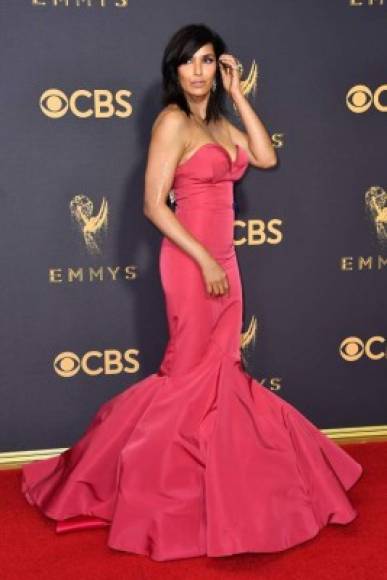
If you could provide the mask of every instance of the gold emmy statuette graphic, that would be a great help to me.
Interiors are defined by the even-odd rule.
[[[100,236],[102,230],[106,231],[108,223],[108,206],[107,201],[103,196],[100,208],[97,215],[93,215],[94,207],[93,203],[86,195],[78,194],[70,201],[70,210],[72,218],[77,224],[83,235],[87,250],[93,255],[101,253],[98,237]]]
[[[255,95],[257,87],[258,79],[258,66],[254,59],[246,79],[240,81],[241,88],[244,95],[247,95],[251,93]],[[241,62],[239,62],[239,74],[241,78],[243,74],[243,66]],[[233,107],[237,113],[237,108],[234,102]]]
[[[252,344],[255,344],[256,340],[257,320],[255,316],[253,315],[246,331],[241,333],[240,338],[241,357],[244,364],[247,366],[247,360],[245,354],[247,347]]]
[[[259,75],[258,70],[258,64],[253,60],[249,73],[246,79],[242,80],[241,83],[242,90],[244,95],[252,93],[255,94],[257,88],[258,76]],[[243,76],[243,66],[240,62],[240,75]]]
[[[246,331],[241,334],[241,339],[240,344],[242,349],[246,349],[252,342],[255,343],[256,339],[257,324],[257,320],[255,316],[253,315]]]
[[[387,193],[381,186],[371,186],[367,191],[365,195],[365,201],[366,207],[373,221],[375,228],[378,241],[382,244],[386,244],[387,240]]]

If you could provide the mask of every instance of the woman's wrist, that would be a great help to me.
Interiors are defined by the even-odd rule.
[[[201,245],[199,251],[198,249],[197,258],[197,262],[200,267],[201,268],[205,267],[212,258],[210,254],[207,250],[207,249],[202,246]]]
[[[231,100],[233,101],[235,105],[238,105],[238,102],[245,100],[246,98],[242,91],[238,89],[238,90],[232,92],[230,95]]]

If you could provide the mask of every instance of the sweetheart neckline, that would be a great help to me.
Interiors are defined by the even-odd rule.
[[[240,153],[241,148],[239,144],[235,144],[236,150],[236,156],[235,160],[231,159],[231,158],[226,148],[221,145],[218,143],[211,142],[207,142],[198,147],[190,157],[181,163],[176,167],[176,171],[187,164],[199,151],[205,147],[209,146],[213,146],[218,147],[225,153],[229,161],[230,165],[234,165],[237,161]]]

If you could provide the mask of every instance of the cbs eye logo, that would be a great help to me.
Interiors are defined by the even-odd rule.
[[[120,90],[113,94],[110,90],[96,89],[93,92],[85,89],[80,89],[74,92],[69,96],[59,89],[53,88],[45,91],[41,96],[39,100],[39,105],[41,110],[44,115],[52,119],[58,119],[66,115],[69,111],[78,118],[110,118],[114,116],[122,118],[129,117],[132,113],[132,106],[126,99],[132,95],[131,91],[125,90]]]
[[[353,362],[358,360],[364,356],[372,360],[378,360],[385,359],[387,355],[386,348],[386,339],[381,336],[374,336],[364,341],[358,337],[352,336],[344,339],[341,343],[339,348],[340,356],[348,362]]]
[[[75,353],[70,351],[58,353],[53,363],[54,371],[63,378],[70,378],[76,375],[81,371],[87,375],[91,376],[104,375],[112,375],[119,374],[123,372],[130,374],[137,372],[139,369],[139,361],[132,355],[138,355],[139,351],[135,349],[129,349],[122,353],[115,349],[108,349],[102,352],[95,350],[87,352],[81,357]],[[125,366],[124,362],[130,364]]]
[[[382,104],[382,94],[385,93],[384,97],[387,102],[387,84],[381,85],[372,93],[371,89],[368,86],[359,84],[353,87],[351,87],[346,96],[346,102],[348,109],[354,113],[364,113],[373,105],[379,112],[387,112],[387,104]]]

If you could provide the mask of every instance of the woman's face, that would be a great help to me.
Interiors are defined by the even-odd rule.
[[[184,63],[178,66],[178,76],[180,84],[184,92],[193,97],[206,95],[211,89],[212,83],[215,76],[217,63],[215,54],[212,43],[207,43],[195,52],[193,56]]]

